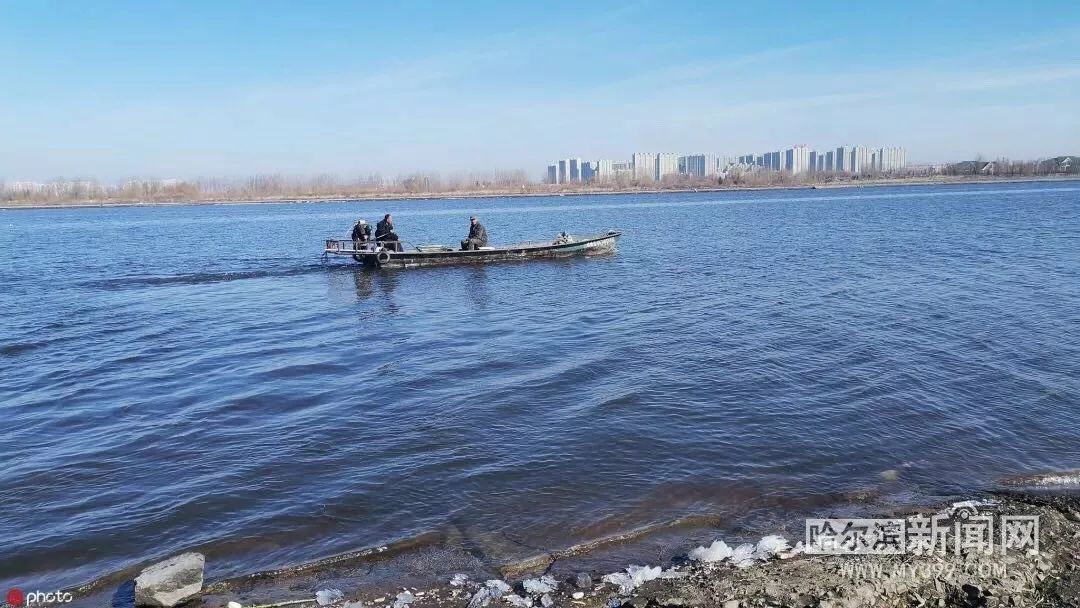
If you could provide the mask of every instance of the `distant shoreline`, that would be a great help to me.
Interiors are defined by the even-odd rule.
[[[712,192],[738,192],[784,190],[844,189],[849,188],[903,186],[918,186],[1080,181],[1080,176],[1043,176],[999,178],[964,176],[939,176],[934,178],[888,178],[825,183],[785,184],[683,188],[624,188],[620,189],[588,188],[569,190],[553,190],[542,192],[522,192],[507,190],[494,191],[405,193],[376,193],[342,196],[234,198],[158,201],[136,201],[132,200],[98,201],[91,200],[48,203],[37,202],[0,204],[0,210],[36,210],[92,208],[155,207],[210,205],[292,204],[301,203],[354,202],[507,198],[525,198],[575,196],[665,194]]]

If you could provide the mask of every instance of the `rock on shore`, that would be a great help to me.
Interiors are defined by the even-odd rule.
[[[190,552],[179,555],[153,565],[143,570],[135,580],[135,603],[139,606],[170,608],[197,594],[202,590],[205,559],[201,553]]]

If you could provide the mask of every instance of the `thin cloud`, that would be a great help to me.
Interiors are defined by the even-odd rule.
[[[738,67],[765,65],[771,60],[801,53],[811,49],[826,46],[830,41],[818,41],[808,43],[772,48],[730,57],[723,57],[716,60],[688,64],[682,63],[643,71],[625,78],[609,81],[593,88],[593,90],[611,90],[627,87],[631,88],[645,86],[651,87],[666,86],[675,86],[681,84],[695,84],[706,78],[723,75]]]
[[[426,90],[436,84],[449,82],[477,69],[506,58],[510,54],[503,50],[458,50],[389,65],[375,71],[332,75],[313,82],[293,84],[279,84],[248,91],[246,95],[249,101],[257,102],[272,98],[289,97],[312,98],[333,98],[355,95],[389,95]]]
[[[1004,71],[989,72],[981,74],[960,76],[957,80],[946,84],[943,88],[948,91],[955,92],[967,92],[1035,85],[1080,78],[1080,65],[1065,65],[1042,68],[1020,68]]]

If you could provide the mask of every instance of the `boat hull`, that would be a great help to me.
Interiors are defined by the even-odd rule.
[[[368,245],[359,249],[354,247],[352,241],[326,240],[326,254],[334,256],[349,256],[366,266],[385,268],[413,268],[439,266],[494,263],[562,258],[608,254],[615,252],[617,240],[622,235],[617,230],[605,234],[581,237],[565,243],[525,244],[477,250],[463,251],[445,249],[437,251],[412,251],[394,252],[375,246]]]

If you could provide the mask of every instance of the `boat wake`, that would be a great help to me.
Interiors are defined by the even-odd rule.
[[[114,277],[82,282],[81,286],[108,291],[170,285],[194,285],[219,283],[257,279],[294,277],[317,273],[352,272],[356,269],[339,265],[319,263],[288,268],[239,271],[201,272],[173,275],[147,275]]]

